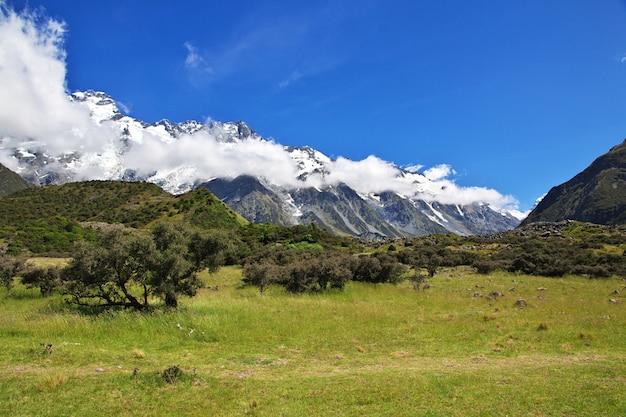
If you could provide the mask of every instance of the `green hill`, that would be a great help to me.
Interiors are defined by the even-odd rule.
[[[179,196],[168,194],[156,185],[142,182],[91,181],[48,186],[22,190],[0,199],[0,238],[9,251],[13,253],[25,250],[36,253],[55,251],[60,252],[67,251],[75,240],[86,238],[93,230],[90,226],[100,226],[104,224],[119,224],[134,228],[148,228],[159,222],[183,222],[203,228],[235,229],[248,222],[233,211],[207,190],[202,188]]]

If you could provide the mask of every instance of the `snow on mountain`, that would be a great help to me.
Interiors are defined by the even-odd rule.
[[[372,156],[358,162],[343,158],[333,159],[310,147],[283,146],[261,137],[242,121],[232,123],[187,121],[180,123],[163,120],[150,124],[121,114],[113,98],[104,93],[91,91],[71,93],[69,101],[89,110],[90,122],[69,130],[49,141],[4,136],[0,138],[0,162],[13,169],[31,182],[45,184],[94,179],[143,180],[155,183],[173,194],[183,193],[204,184],[251,221],[271,221],[283,224],[316,223],[337,233],[397,237],[449,231],[465,235],[510,229],[520,222],[509,206],[514,200],[489,189],[459,187],[442,174],[430,179],[421,173],[408,171]]]

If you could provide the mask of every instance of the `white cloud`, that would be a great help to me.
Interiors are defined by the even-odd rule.
[[[201,68],[208,71],[211,71],[210,67],[207,66],[206,62],[198,53],[196,47],[189,42],[185,42],[183,45],[187,51],[187,55],[185,61],[185,65],[189,68],[198,69],[196,68]]]
[[[118,101],[116,101],[116,104],[119,109],[125,114],[131,114],[131,107],[128,105],[122,102]]]
[[[64,23],[51,19],[42,19],[32,12],[17,13],[0,3],[0,81],[0,136],[24,136],[38,141],[59,138],[74,130],[87,128],[89,115],[85,108],[69,101],[65,87],[65,52],[62,45],[66,31]]]
[[[285,79],[278,84],[280,88],[284,88],[295,82],[301,78],[303,73],[299,72],[301,71],[295,70]]]
[[[205,132],[200,132],[193,135],[185,135],[172,143],[164,143],[161,138],[154,135],[144,135],[142,144],[136,144],[123,156],[124,166],[131,167],[137,170],[142,175],[150,174],[156,167],[164,171],[173,170],[180,166],[187,166],[195,168],[187,180],[193,182],[195,178],[206,179],[218,176],[223,177],[234,177],[245,174],[254,175],[261,173],[278,184],[287,186],[295,184],[296,165],[280,144],[264,141],[245,141],[233,146],[233,144],[221,142]]]
[[[436,181],[443,179],[451,175],[455,175],[457,173],[449,165],[445,164],[441,164],[434,167],[432,167],[424,171],[424,174],[429,180]]]
[[[418,172],[424,168],[424,165],[418,164],[414,164],[416,165],[409,165],[402,168],[405,169],[405,170],[413,173],[417,173]]]

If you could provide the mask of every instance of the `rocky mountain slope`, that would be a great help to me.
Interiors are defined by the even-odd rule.
[[[33,187],[33,184],[28,182],[19,176],[19,175],[5,167],[4,165],[0,164],[0,197],[6,196],[14,192],[32,187]]]
[[[445,187],[416,172],[410,172],[387,162],[381,169],[380,160],[374,168],[364,167],[360,173],[352,172],[353,167],[347,159],[334,160],[310,147],[282,146],[258,136],[245,122],[228,123],[191,121],[176,123],[165,120],[150,124],[122,114],[111,97],[101,92],[88,91],[72,93],[71,100],[79,106],[87,106],[91,115],[91,125],[70,133],[80,139],[60,141],[65,148],[61,149],[32,141],[9,141],[13,145],[12,162],[16,171],[24,178],[35,184],[56,184],[93,179],[106,180],[142,180],[155,183],[171,194],[180,194],[204,186],[248,220],[283,225],[314,223],[335,233],[372,237],[399,237],[450,232],[465,235],[488,233],[512,229],[519,224],[520,219],[510,212],[482,202],[442,203],[438,195]],[[393,180],[396,188],[377,185],[377,170]],[[352,178],[350,185],[342,178]]]
[[[614,147],[607,153],[597,158],[591,165],[568,181],[558,186],[552,188],[533,210],[523,222],[523,225],[541,221],[552,222],[567,220],[574,220],[604,225],[611,225],[626,224],[626,141]]]

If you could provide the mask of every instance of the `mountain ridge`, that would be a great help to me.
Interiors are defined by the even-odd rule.
[[[626,224],[626,141],[613,147],[606,153],[598,157],[585,169],[566,182],[552,188],[520,225],[527,225],[534,222],[556,222],[566,220],[574,220],[604,225]]]

